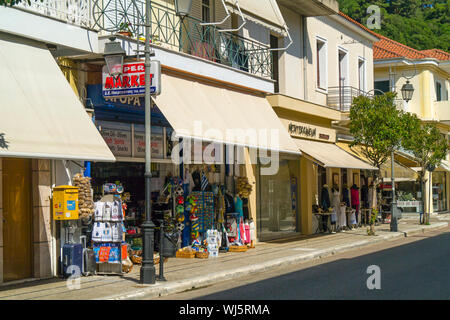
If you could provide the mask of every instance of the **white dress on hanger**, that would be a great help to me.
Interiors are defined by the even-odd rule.
[[[339,224],[340,200],[340,193],[338,190],[334,190],[333,192],[332,190],[332,205],[334,209],[333,211],[336,216],[335,219],[336,223]]]
[[[347,226],[346,212],[346,207],[344,204],[342,207],[341,205],[339,212],[338,227],[342,228]]]

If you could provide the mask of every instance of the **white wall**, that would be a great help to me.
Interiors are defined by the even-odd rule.
[[[328,87],[338,86],[338,51],[340,47],[348,52],[348,85],[359,89],[359,79],[358,58],[364,59],[366,64],[366,91],[373,90],[373,45],[369,39],[352,30],[339,20],[330,16],[312,17],[306,18],[306,30],[307,34],[306,47],[303,46],[302,16],[282,6],[280,8],[294,42],[290,48],[282,54],[279,60],[280,64],[280,93],[293,97],[306,100],[321,105],[326,105],[328,90],[321,90],[317,88],[317,73],[316,40],[319,37],[326,40],[327,52],[327,77]],[[304,79],[303,49],[307,58],[306,79]],[[305,98],[304,89],[305,80],[307,85]],[[286,46],[289,39],[284,39]]]

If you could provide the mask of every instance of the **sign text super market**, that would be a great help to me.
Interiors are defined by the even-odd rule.
[[[102,95],[105,97],[141,96],[145,95],[145,66],[143,62],[134,62],[130,63],[124,63],[122,73],[119,77],[115,78],[109,74],[106,66],[103,67]],[[151,61],[150,72],[150,91],[152,95],[159,95],[161,91],[161,69],[160,62],[155,60],[156,61]]]

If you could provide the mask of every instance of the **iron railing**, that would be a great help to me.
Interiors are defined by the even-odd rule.
[[[24,1],[13,6],[28,11],[75,25],[89,28],[93,27],[92,6],[92,0],[40,0],[30,2]]]
[[[185,53],[247,72],[251,74],[267,78],[272,78],[272,55],[268,46],[229,32],[224,32],[214,25],[201,26],[202,21],[194,17],[189,16],[182,19],[171,8],[152,2],[150,15],[151,27],[151,40],[152,44]],[[145,30],[145,18],[144,14],[145,2],[141,0],[99,0],[94,3],[94,20],[101,29],[113,32],[122,25],[127,23],[131,24],[130,29],[132,38],[144,41]]]

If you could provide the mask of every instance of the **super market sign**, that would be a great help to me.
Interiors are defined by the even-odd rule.
[[[113,97],[136,96],[141,96],[145,95],[145,64],[142,62],[134,62],[130,63],[124,63],[122,74],[116,78],[109,74],[106,66],[103,67],[102,74],[102,93],[103,97]],[[152,95],[159,95],[161,92],[161,66],[159,61],[151,61],[150,72],[150,91]]]

